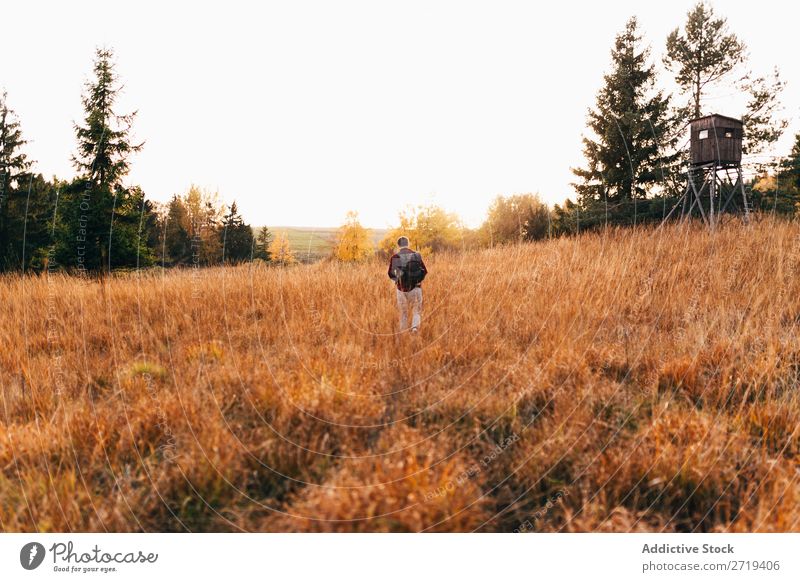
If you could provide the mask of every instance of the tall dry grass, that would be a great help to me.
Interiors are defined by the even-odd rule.
[[[381,262],[354,267],[330,263],[286,269],[244,267],[131,274],[99,282],[57,275],[0,280],[0,525],[4,531],[241,531],[800,531],[800,470],[799,419],[800,226],[768,221],[749,226],[731,225],[712,234],[697,227],[615,232],[429,259],[423,327],[418,338],[397,334],[393,293]]]

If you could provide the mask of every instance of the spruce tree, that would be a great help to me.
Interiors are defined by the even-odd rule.
[[[250,259],[253,248],[253,235],[251,226],[246,224],[238,211],[236,202],[234,201],[231,206],[228,213],[222,217],[220,233],[223,247],[223,253],[224,261],[230,263],[239,263]]]
[[[164,253],[163,262],[170,265],[179,265],[188,263],[192,257],[192,250],[191,221],[188,211],[184,202],[178,195],[174,195],[168,206],[164,229]]]
[[[3,92],[0,96],[0,194],[4,194],[10,189],[19,186],[18,180],[31,166],[22,148],[27,142],[22,136],[20,124],[15,112],[9,108],[7,100],[7,93]]]
[[[19,260],[21,252],[21,232],[25,219],[25,201],[27,197],[27,186],[32,185],[30,176],[26,179],[30,163],[22,149],[27,142],[22,135],[20,123],[14,111],[8,107],[7,93],[3,92],[0,96],[0,267],[4,270],[21,267]]]
[[[18,191],[11,201],[10,214],[14,219],[9,232],[11,239],[9,250],[9,258],[13,263],[12,268],[40,270],[56,265],[52,253],[55,240],[54,236],[61,223],[57,200],[60,191],[63,187],[63,183],[55,179],[51,181],[47,180],[40,174],[28,173],[20,186]]]
[[[545,239],[552,235],[552,217],[550,208],[539,199],[538,195],[535,196],[536,203],[531,205],[528,210],[523,225],[523,239],[530,241]]]
[[[642,46],[636,18],[628,20],[625,28],[617,37],[611,53],[612,69],[604,78],[605,84],[597,95],[595,108],[588,112],[588,126],[595,137],[584,137],[584,154],[587,164],[585,168],[573,169],[573,173],[581,180],[574,185],[578,195],[579,203],[589,215],[602,215],[611,208],[609,218],[614,220],[614,211],[626,214],[625,219],[637,220],[635,214],[629,218],[626,213],[635,212],[635,205],[626,204],[659,192],[666,187],[666,177],[679,158],[674,148],[677,142],[677,123],[671,110],[669,97],[655,89],[656,75],[654,67],[649,61],[649,49]]]
[[[223,259],[223,251],[222,242],[220,237],[221,219],[223,211],[223,207],[217,207],[212,199],[209,198],[204,201],[200,215],[200,221],[196,223],[197,227],[192,237],[199,236],[200,244],[200,260],[205,265],[213,265],[220,264]]]
[[[260,259],[266,262],[271,262],[270,246],[272,239],[272,235],[267,226],[263,226],[259,230],[255,243],[254,258]]]
[[[114,108],[120,89],[113,61],[113,50],[97,48],[93,70],[93,78],[86,83],[82,101],[85,113],[83,125],[74,124],[79,147],[72,160],[80,176],[69,188],[69,203],[66,212],[67,230],[61,246],[63,262],[82,270],[104,270],[119,266],[135,266],[149,263],[151,257],[146,238],[140,235],[139,224],[145,201],[143,193],[138,188],[128,188],[121,182],[129,171],[130,155],[141,150],[142,144],[135,145],[131,142],[130,131],[136,112],[125,115],[116,114]]]
[[[143,144],[133,145],[130,141],[130,131],[137,112],[124,115],[116,114],[113,109],[120,90],[118,76],[114,70],[113,53],[112,49],[101,49],[97,48],[93,69],[94,79],[86,83],[86,91],[82,99],[85,115],[83,126],[75,124],[75,129],[78,142],[78,153],[73,156],[73,162],[77,170],[97,188],[109,191],[126,176],[129,170],[129,156],[142,148]]]

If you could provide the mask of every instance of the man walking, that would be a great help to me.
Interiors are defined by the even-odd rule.
[[[416,333],[420,326],[422,303],[422,293],[421,284],[427,273],[427,270],[420,254],[409,248],[409,239],[402,235],[397,242],[399,249],[390,259],[388,274],[389,278],[395,282],[398,307],[400,314],[400,331],[406,331],[408,323],[408,310],[411,309],[411,332]]]

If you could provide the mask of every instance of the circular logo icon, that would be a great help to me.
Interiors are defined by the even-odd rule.
[[[20,562],[23,568],[27,570],[33,570],[40,566],[45,557],[45,549],[43,545],[37,542],[30,542],[23,546],[20,552]]]

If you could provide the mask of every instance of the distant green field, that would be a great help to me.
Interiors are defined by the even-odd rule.
[[[281,232],[286,232],[293,251],[298,260],[305,262],[312,262],[324,258],[332,253],[335,244],[336,234],[339,228],[333,227],[299,227],[267,226],[274,235]],[[386,235],[387,229],[371,229],[372,239],[376,245]],[[253,229],[256,233],[258,228]]]

